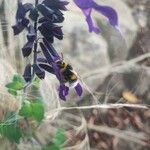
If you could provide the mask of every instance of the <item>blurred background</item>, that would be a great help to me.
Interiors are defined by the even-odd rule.
[[[102,28],[102,34],[89,33],[88,28],[83,15],[80,11],[74,4],[72,0],[69,0],[68,11],[64,14],[66,19],[63,24],[64,40],[55,42],[55,47],[59,53],[63,53],[65,61],[71,64],[78,74],[83,85],[84,89],[84,95],[79,99],[72,90],[67,102],[62,102],[58,99],[57,92],[57,81],[54,76],[47,74],[45,79],[40,84],[40,93],[43,97],[46,109],[46,119],[38,129],[36,134],[40,143],[44,144],[48,143],[58,128],[63,127],[66,132],[67,139],[64,150],[135,150],[148,150],[150,147],[150,110],[142,108],[97,108],[101,104],[118,103],[146,105],[150,106],[150,44],[150,0],[95,0],[97,3],[111,6],[118,11],[121,34],[110,26],[105,18],[96,12],[92,14],[95,18],[96,23]],[[5,85],[12,80],[14,74],[23,74],[24,68],[27,62],[31,58],[24,59],[21,53],[21,49],[25,42],[26,38],[25,33],[15,36],[13,34],[12,27],[15,23],[15,17],[17,0],[0,0],[0,104],[0,119],[5,111],[15,111],[19,110],[20,106],[19,102],[8,94]],[[17,145],[9,143],[6,139],[0,138],[0,150],[19,149],[33,150],[33,146],[30,142],[23,140]],[[34,149],[40,149],[39,144],[34,144]],[[73,109],[67,110],[68,107],[77,107]],[[34,0],[22,0],[25,2]],[[82,107],[83,109],[77,108]]]

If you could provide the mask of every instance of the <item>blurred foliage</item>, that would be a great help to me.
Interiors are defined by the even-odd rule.
[[[42,97],[37,97],[39,98],[34,99],[34,103],[31,99],[30,101],[27,95],[27,97],[23,97],[25,96],[23,95],[28,93],[25,93],[21,95],[22,105],[18,113],[7,113],[3,122],[0,123],[0,133],[2,137],[6,137],[9,141],[19,143],[19,141],[23,134],[20,128],[21,125],[20,124],[21,120],[25,120],[26,124],[27,124],[28,128],[32,128],[28,126],[30,125],[28,122],[29,119],[37,121],[37,123],[41,123],[41,122],[44,118],[44,106],[43,102]],[[26,83],[22,76],[18,74],[19,75],[14,75],[14,76],[11,82],[6,85],[7,88],[9,93],[16,97],[16,95],[17,97],[19,92],[23,92],[22,93],[26,91],[25,89],[28,84],[29,83]],[[32,87],[38,89],[39,87],[39,80],[35,77],[32,83],[31,84]]]
[[[17,117],[17,114],[12,112],[7,112],[5,116],[5,117],[4,121],[0,122],[0,131],[1,137],[2,135],[5,139],[6,138],[11,142],[19,143],[20,139],[22,136],[21,130],[19,124],[19,123],[20,122],[16,121]]]
[[[19,142],[22,135],[20,128],[18,125],[18,122],[16,122],[12,124],[0,125],[0,134],[5,137],[12,142],[20,143]]]
[[[55,135],[52,141],[53,142],[47,145],[47,146],[42,149],[44,150],[62,150],[63,149],[63,145],[66,139],[65,136],[65,131],[62,129],[58,129],[58,130]]]
[[[35,135],[36,130],[39,124],[41,124],[43,119],[44,119],[44,115],[45,111],[42,97],[41,96],[37,96],[33,99],[27,96],[28,91],[26,89],[30,84],[30,90],[37,91],[39,90],[40,81],[36,76],[31,83],[26,83],[21,75],[14,75],[14,76],[11,82],[6,85],[8,92],[17,98],[19,98],[16,96],[21,96],[22,104],[20,108],[19,112],[7,113],[4,120],[0,123],[0,133],[3,138],[7,138],[10,142],[19,144],[21,138],[23,137],[31,140]],[[65,135],[65,131],[62,129],[58,129],[53,139],[51,140],[52,142],[46,146],[44,146],[43,150],[59,150],[63,148],[63,144],[66,140]],[[24,125],[22,125],[22,123],[26,125],[27,131],[24,131]],[[31,126],[34,121],[35,126]],[[22,92],[22,93],[25,93],[21,95],[18,94]]]

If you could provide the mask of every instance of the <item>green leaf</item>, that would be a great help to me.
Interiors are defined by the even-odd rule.
[[[25,82],[22,76],[20,75],[14,75],[13,80],[13,82],[19,82],[23,84],[25,84]]]
[[[19,143],[20,139],[22,136],[20,128],[17,123],[11,123],[13,124],[0,125],[0,134],[12,142],[14,142]]]
[[[8,89],[8,92],[12,95],[17,96],[17,91],[12,89]]]
[[[6,87],[10,89],[17,90],[22,90],[24,88],[24,84],[20,82],[12,82],[6,85]]]
[[[58,129],[58,130],[54,138],[53,139],[53,143],[58,147],[62,147],[62,145],[65,141],[66,140],[65,135],[65,131],[62,129]]]
[[[27,118],[31,118],[30,117],[39,122],[41,122],[44,117],[44,107],[42,103],[27,103],[23,104],[23,105],[21,109],[20,108],[19,115],[20,115]]]
[[[27,118],[32,117],[32,109],[30,103],[27,103],[23,104],[23,105],[19,112],[19,115],[23,116]]]
[[[12,82],[7,84],[6,87],[11,90],[8,91],[13,95],[16,95],[17,94],[17,90],[22,90],[23,89],[25,85],[25,81],[24,80],[21,76],[22,75],[14,75],[13,80]]]
[[[44,117],[44,108],[43,104],[39,103],[33,103],[31,104],[32,110],[32,116],[36,121],[40,122]]]

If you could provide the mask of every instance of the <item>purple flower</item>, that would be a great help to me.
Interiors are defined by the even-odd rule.
[[[25,81],[27,82],[31,82],[32,78],[32,75],[31,66],[32,68],[31,64],[28,64],[25,68],[25,70],[23,76]]]
[[[27,38],[28,42],[26,43],[22,49],[23,56],[26,57],[27,57],[31,54],[35,39],[36,39],[36,34],[33,26],[31,25],[30,24],[28,28],[27,26],[28,31]]]
[[[66,5],[68,5],[69,2],[65,1],[55,0],[44,0],[41,5],[40,3],[37,7],[38,11],[44,16],[39,20],[39,23],[42,23],[46,21],[47,23],[47,21],[51,21],[53,23],[62,23],[64,20],[65,19],[62,12],[60,11],[65,11],[67,10]]]
[[[33,46],[33,42],[29,42],[29,40],[24,46],[22,49],[22,53],[24,57],[27,57],[31,54]]]
[[[34,73],[41,79],[44,79],[45,77],[45,71],[38,66],[37,64],[33,64],[33,69]]]
[[[82,95],[83,91],[83,90],[80,84],[78,83],[75,87],[76,92],[80,97]]]
[[[29,23],[29,21],[26,17],[26,13],[32,9],[33,9],[33,5],[29,3],[27,3],[23,5],[21,1],[19,0],[18,1],[18,7],[16,15],[16,25],[15,25],[12,27],[14,31],[14,35],[16,35],[23,31],[28,25]]]
[[[38,28],[41,33],[45,38],[48,42],[53,43],[54,41],[54,37],[55,37],[60,40],[64,39],[63,38],[63,33],[61,28],[63,27],[50,23],[52,22],[49,21],[47,22],[45,22],[41,24],[42,25],[38,27]]]
[[[45,38],[40,44],[42,51],[47,61],[47,63],[45,60],[41,59],[39,59],[39,66],[50,73],[55,74],[55,75],[59,81],[60,85],[58,91],[59,91],[59,95],[60,99],[64,100],[65,102],[67,96],[69,92],[69,88],[70,87],[66,86],[66,82],[67,83],[71,84],[72,82],[75,83],[74,90],[75,88],[76,93],[80,96],[82,95],[83,91],[81,86],[77,81],[76,75],[73,72],[73,71],[72,67],[68,64],[64,63],[62,59],[58,54],[52,45],[53,44],[48,43],[48,42]],[[73,79],[74,76],[74,81]]]
[[[28,26],[29,22],[29,20],[25,18],[22,19],[18,21],[17,21],[16,25],[12,26],[14,33],[14,35],[18,35],[20,33]]]
[[[75,4],[82,10],[86,18],[87,24],[88,22],[89,32],[91,32],[100,33],[100,29],[95,25],[92,19],[91,14],[93,9],[97,11],[103,15],[107,18],[108,18],[110,24],[115,27],[118,26],[118,17],[117,13],[113,8],[108,6],[104,6],[100,5],[95,2],[93,1],[95,0],[74,0]]]
[[[50,8],[53,9],[59,9],[65,11],[68,9],[64,6],[68,5],[69,2],[65,1],[55,0],[44,0],[43,3],[44,4]]]
[[[54,43],[54,38],[56,38],[60,40],[64,39],[63,38],[62,26],[59,26],[59,23],[61,23],[65,20],[64,15],[62,12],[67,10],[66,6],[68,2],[64,0],[42,0],[41,2],[35,1],[35,5],[28,3],[22,4],[22,0],[18,0],[18,7],[16,15],[16,24],[12,27],[14,32],[14,36],[20,34],[25,28],[27,31],[27,41],[25,45],[23,46],[22,51],[24,57],[29,57],[33,52],[33,64],[28,64],[25,68],[25,70],[23,76],[26,82],[31,82],[35,74],[36,75],[41,79],[44,79],[45,75],[45,71],[46,71],[56,76],[60,84],[58,91],[59,91],[59,97],[63,100],[65,101],[67,96],[69,92],[70,85],[73,87],[77,94],[77,95],[81,96],[83,92],[82,88],[78,81],[78,78],[72,67],[68,64],[64,62],[52,45],[53,41]],[[42,56],[41,51],[38,50],[38,48],[39,44],[43,53],[44,57]]]
[[[59,91],[59,96],[62,100],[66,101],[66,96],[68,95],[69,91],[69,87],[68,87],[64,84],[60,84]]]

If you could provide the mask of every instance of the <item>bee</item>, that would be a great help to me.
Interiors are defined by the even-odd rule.
[[[43,53],[46,58],[46,60],[45,61],[41,60],[39,61],[42,62],[38,65],[41,67],[45,70],[46,70],[51,73],[55,74],[57,76],[55,73],[55,69],[56,69],[51,63],[51,62],[57,66],[61,75],[64,77],[61,79],[58,77],[57,77],[59,80],[64,80],[60,82],[69,83],[69,85],[73,86],[73,87],[77,85],[78,83],[78,78],[77,73],[73,70],[72,66],[68,63],[64,62],[64,58],[62,53],[61,52],[61,57],[57,52],[53,47],[53,46],[49,44],[46,40],[43,40],[44,44],[42,43],[40,43],[41,48],[43,51]],[[49,60],[49,64],[48,62]]]
[[[74,71],[72,66],[69,64],[63,61],[58,61],[57,64],[60,69],[60,71],[64,78],[64,82],[67,83],[67,82],[71,85],[75,85],[78,81],[78,77],[76,72]]]

